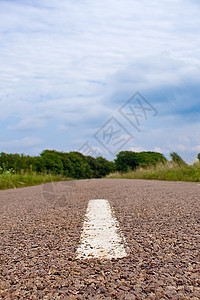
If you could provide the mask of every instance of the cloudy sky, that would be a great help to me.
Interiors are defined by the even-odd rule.
[[[0,152],[38,154],[44,149],[54,149],[68,152],[73,150],[88,151],[92,149],[110,159],[120,150],[131,150],[135,151],[150,150],[161,152],[168,157],[170,152],[176,151],[186,160],[192,162],[200,151],[200,31],[200,4],[198,0],[139,0],[104,0],[100,1],[84,0],[0,0]]]

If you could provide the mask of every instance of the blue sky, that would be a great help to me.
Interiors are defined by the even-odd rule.
[[[54,149],[68,152],[82,148],[86,140],[92,149],[112,160],[117,149],[139,151],[146,150],[159,151],[168,157],[170,152],[176,151],[186,160],[192,162],[200,151],[200,33],[200,6],[199,1],[173,0],[153,1],[143,0],[139,1],[133,0],[122,1],[116,0],[99,1],[83,0],[35,1],[27,0],[0,0],[0,132],[0,152],[38,154],[44,149]],[[157,112],[156,116],[149,110],[147,115],[140,118],[140,132],[119,112],[120,108],[138,91]],[[117,120],[123,130],[119,134],[125,142],[111,150],[108,140],[103,140],[104,133],[98,140],[94,135],[101,129],[105,131],[104,125],[112,117]]]

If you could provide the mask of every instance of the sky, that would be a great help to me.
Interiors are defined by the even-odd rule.
[[[95,156],[101,155],[112,160],[118,152],[123,150],[140,151],[159,151],[169,158],[169,152],[177,152],[188,162],[193,162],[200,151],[200,20],[200,2],[196,0],[139,0],[104,0],[100,1],[84,0],[15,0],[0,0],[0,152],[37,155],[45,149],[51,149],[68,152],[76,151]]]

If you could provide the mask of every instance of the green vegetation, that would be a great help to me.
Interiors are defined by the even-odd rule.
[[[173,153],[170,153],[171,161],[176,164],[180,166],[184,166],[186,164],[182,158],[175,152],[171,152]]]
[[[3,173],[4,172],[12,170],[12,172],[16,174],[24,172],[25,173],[30,173],[34,172],[37,174],[59,174],[68,177],[77,179],[94,178],[99,178],[105,176],[114,170],[114,163],[109,161],[102,157],[94,158],[90,156],[85,156],[78,152],[72,152],[66,153],[53,150],[45,150],[38,156],[32,156],[21,154],[12,154],[0,153],[0,167]]]
[[[61,181],[66,180],[68,179],[62,176],[63,175],[58,175],[44,174],[44,175],[32,173],[33,174],[14,174],[10,171],[6,171],[0,175],[0,190],[8,189],[13,188],[17,188],[36,185],[42,184],[47,182],[56,181]]]
[[[59,181],[71,179],[101,178],[107,176],[110,178],[125,178],[166,180],[183,181],[200,181],[200,152],[197,157],[199,161],[191,166],[186,164],[180,156],[174,152],[170,153],[171,161],[168,161],[162,154],[155,152],[142,152],[138,153],[130,151],[121,151],[113,162],[106,159],[100,156],[96,158],[89,156],[85,156],[78,152],[72,152],[66,153],[53,150],[45,150],[38,156],[32,156],[21,154],[12,154],[0,153],[0,189],[15,188],[34,185],[52,181]]]
[[[90,156],[85,156],[78,152],[71,152],[67,153],[51,150],[44,150],[40,156],[32,156],[21,154],[12,154],[0,153],[0,189],[23,187],[28,186],[45,183],[45,182],[66,180],[69,178],[77,179],[96,178],[104,177],[115,170],[114,167],[114,163],[109,161],[102,157],[94,158]]]
[[[159,163],[163,163],[167,162],[167,160],[162,154],[155,152],[143,152],[137,153],[139,152],[125,151],[121,151],[117,156],[115,160],[115,162],[116,170],[120,172],[126,172],[129,170],[134,170],[138,167],[146,167],[158,164]]]
[[[115,178],[138,179],[145,179],[160,180],[177,181],[181,181],[200,182],[200,159],[192,165],[187,165],[177,153],[173,153],[169,155],[171,156],[172,160],[162,163],[155,164],[147,167],[138,166],[134,171],[129,169],[129,171],[125,172],[116,172],[109,175],[108,178]],[[200,156],[198,154],[198,159]]]

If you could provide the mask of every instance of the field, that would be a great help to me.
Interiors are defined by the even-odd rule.
[[[0,175],[0,190],[25,187],[30,186],[37,185],[53,181],[60,181],[67,180],[67,178],[61,175],[41,174],[32,173],[18,174],[12,174],[12,173],[8,171]]]
[[[192,165],[186,165],[188,164],[182,165],[174,164],[170,162],[165,163],[167,164],[159,164],[155,167],[153,166],[145,168],[138,168],[134,171],[130,171],[125,173],[116,172],[111,174],[106,177],[109,178],[115,178],[136,179],[160,180],[175,181],[199,182],[200,182],[200,163],[198,162],[197,162],[191,166]]]

